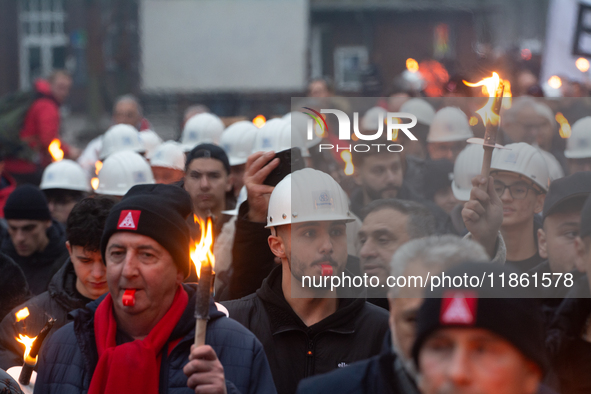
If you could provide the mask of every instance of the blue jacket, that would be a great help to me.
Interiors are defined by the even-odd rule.
[[[35,393],[75,394],[87,393],[98,359],[94,331],[94,314],[103,296],[101,298],[74,312],[74,322],[68,324],[56,332],[44,347],[44,351],[40,356]],[[228,393],[276,393],[269,365],[262,346],[255,336],[238,323],[218,311],[212,301],[210,308],[210,320],[207,327],[206,344],[212,346],[224,368]],[[194,343],[195,327],[195,319],[194,315],[196,296],[195,285],[183,285],[189,296],[189,303],[168,341],[183,338],[169,354],[162,352],[159,392],[172,394],[193,393],[187,386],[187,378],[182,369],[187,364],[191,345]]]

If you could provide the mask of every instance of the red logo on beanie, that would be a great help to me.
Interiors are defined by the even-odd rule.
[[[117,227],[117,229],[126,230],[137,230],[137,225],[140,217],[141,211],[139,210],[123,210],[120,215]]]
[[[445,325],[472,325],[476,322],[477,304],[477,296],[475,292],[457,291],[445,292],[441,303],[440,322]]]

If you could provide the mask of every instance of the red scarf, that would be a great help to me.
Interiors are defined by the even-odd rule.
[[[131,394],[135,393],[150,394],[159,392],[159,377],[162,348],[166,343],[184,311],[188,303],[188,296],[183,287],[179,286],[171,306],[164,316],[143,340],[137,340],[117,346],[116,341],[116,332],[117,326],[112,306],[113,302],[110,294],[101,302],[95,313],[94,328],[99,359],[90,384],[88,394],[121,393]]]

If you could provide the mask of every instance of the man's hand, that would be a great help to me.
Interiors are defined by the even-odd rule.
[[[497,235],[503,220],[503,206],[502,202],[494,189],[494,182],[493,178],[489,176],[488,181],[485,177],[478,175],[472,179],[472,187],[470,195],[470,200],[466,202],[462,211],[462,217],[467,229],[472,235],[473,239],[483,245],[490,257],[494,259]],[[487,189],[483,190],[488,182]]]
[[[266,218],[270,196],[274,187],[262,184],[266,178],[279,164],[279,159],[275,158],[268,165],[267,163],[274,157],[275,153],[271,151],[266,153],[260,152],[255,153],[248,157],[245,170],[244,181],[247,191],[249,207],[248,219],[253,222],[266,222]]]
[[[227,393],[225,380],[224,369],[212,347],[208,345],[198,346],[192,345],[189,357],[190,362],[184,366],[183,371],[188,378],[187,386],[195,391],[195,393],[217,393],[225,394]]]

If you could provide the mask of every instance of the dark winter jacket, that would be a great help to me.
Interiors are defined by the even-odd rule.
[[[299,385],[297,393],[306,394],[320,393],[361,394],[419,394],[419,391],[412,379],[404,370],[401,362],[393,350],[390,331],[388,331],[385,338],[381,353],[366,360],[360,361],[325,374],[312,377],[302,380]]]
[[[547,335],[546,345],[553,369],[558,381],[557,391],[563,394],[574,394],[591,393],[591,387],[591,344],[581,338],[582,334],[591,316],[591,293],[589,289],[588,278],[584,276],[576,281],[571,292],[566,297],[558,308]]]
[[[247,217],[249,208],[248,202],[246,201],[240,205],[238,217],[235,223],[236,228],[232,250],[232,262],[229,285],[220,292],[216,299],[220,301],[236,300],[246,296],[252,294],[260,288],[263,281],[277,265],[275,261],[275,257],[268,246],[268,238],[271,234],[270,229],[265,228],[265,223],[250,222]],[[360,275],[359,258],[349,255],[346,268],[353,275]]]
[[[45,340],[68,322],[68,313],[76,309],[83,307],[92,300],[81,295],[76,289],[76,276],[73,265],[69,259],[52,278],[47,291],[14,308],[0,323],[0,368],[5,370],[13,366],[22,365],[24,346],[14,338],[21,334],[36,337],[40,331],[50,317],[57,320]],[[29,316],[20,322],[16,322],[15,313],[26,306],[30,312]]]
[[[25,257],[18,255],[7,230],[3,231],[0,246],[0,251],[6,254],[14,260],[20,267],[23,270],[31,291],[34,295],[38,295],[46,291],[53,275],[61,268],[69,256],[65,245],[66,239],[65,231],[62,225],[53,220],[52,226],[47,231],[49,242],[45,249],[40,252],[36,252],[29,256]]]
[[[87,393],[98,359],[94,330],[94,315],[97,307],[104,297],[103,297],[72,313],[74,321],[59,329],[48,342],[40,356],[35,393],[72,394]],[[208,323],[205,343],[213,347],[224,369],[228,393],[276,393],[267,360],[261,344],[248,330],[216,309],[212,301],[210,307],[210,319]],[[196,286],[184,284],[189,297],[189,303],[163,349],[168,349],[168,343],[181,338],[179,342],[170,353],[162,352],[159,392],[177,394],[195,392],[187,387],[187,378],[182,369],[187,364],[191,345],[194,343],[195,329],[195,318]]]
[[[11,309],[24,302],[31,296],[29,290],[28,285],[22,270],[11,258],[0,252],[0,319],[2,319]]]
[[[278,392],[283,394],[294,393],[298,383],[301,379],[318,374],[328,372],[351,363],[371,357],[380,352],[384,336],[388,329],[388,312],[366,302],[364,298],[340,298],[337,311],[321,321],[309,327],[304,324],[286,301],[281,288],[282,266],[277,266],[256,293],[238,300],[222,303],[229,311],[231,317],[237,320],[254,333],[263,344],[269,361]]]

